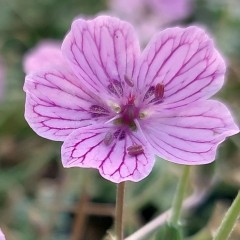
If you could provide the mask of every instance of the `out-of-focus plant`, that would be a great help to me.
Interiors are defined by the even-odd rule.
[[[135,27],[140,39],[140,41],[143,46],[148,43],[148,42],[155,33],[164,28],[171,25],[176,23],[189,17],[192,12],[194,5],[195,1],[187,0],[180,0],[176,1],[172,0],[134,0],[130,1],[126,0],[107,0],[107,4],[110,10],[110,14],[112,14],[132,23]]]
[[[0,5],[0,51],[5,67],[5,82],[4,97],[0,104],[0,223],[8,240],[21,239],[67,239],[78,227],[80,231],[75,231],[75,237],[85,239],[100,239],[112,225],[115,190],[114,185],[99,178],[95,171],[91,170],[70,169],[64,170],[60,163],[59,144],[42,139],[34,135],[25,122],[23,116],[24,95],[22,89],[24,78],[22,67],[22,58],[33,47],[44,39],[55,39],[62,40],[72,21],[76,16],[90,14],[94,15],[106,10],[107,2],[92,0],[88,1],[80,0],[61,1],[55,0],[34,1],[28,0],[1,0]],[[183,219],[184,236],[194,239],[207,229],[209,229],[207,237],[211,237],[219,225],[219,221],[209,228],[206,224],[208,219],[212,217],[213,221],[222,219],[222,215],[212,214],[212,210],[219,200],[225,203],[231,201],[239,188],[239,136],[234,136],[220,147],[217,156],[217,160],[214,164],[198,167],[192,173],[190,186],[187,190],[188,195],[194,191],[191,201],[184,204]],[[239,107],[240,73],[238,67],[240,63],[239,26],[239,4],[238,0],[222,1],[215,0],[211,1],[199,0],[194,2],[194,7],[188,15],[179,21],[175,20],[171,25],[180,24],[193,24],[204,25],[216,40],[216,44],[223,54],[228,66],[228,78],[222,91],[218,94],[218,98],[224,100],[234,112],[237,122],[240,118]],[[126,192],[126,209],[125,213],[126,227],[126,235],[130,235],[156,217],[161,213],[166,216],[164,212],[170,207],[177,182],[181,174],[181,169],[170,163],[159,160],[149,177],[138,183],[129,183]],[[239,234],[237,228],[230,239],[238,239]],[[156,22],[149,26],[145,26],[145,30],[155,28]],[[83,203],[85,211],[79,206]],[[135,10],[133,15],[140,15]],[[212,176],[215,180],[212,186]],[[200,199],[198,203],[194,196]]]
[[[26,94],[25,117],[32,129],[41,136],[51,140],[64,141],[62,148],[62,158],[63,166],[70,167],[97,168],[103,177],[118,184],[116,207],[116,236],[118,240],[123,240],[123,208],[125,181],[139,181],[146,177],[151,172],[154,161],[154,154],[178,164],[195,165],[210,163],[215,160],[217,146],[229,136],[236,134],[239,130],[227,108],[220,101],[207,100],[222,87],[226,68],[223,59],[214,47],[213,43],[202,29],[197,27],[179,28],[170,28],[156,35],[146,48],[141,55],[138,41],[131,25],[116,18],[104,16],[87,21],[82,19],[75,20],[70,31],[65,38],[62,45],[62,53],[56,62],[54,51],[49,51],[46,58],[49,64],[41,65],[42,58],[41,51],[34,53],[39,57],[33,65],[33,70],[29,69],[24,86]],[[179,229],[179,222],[182,205],[187,185],[190,167],[185,166],[173,205],[168,232]],[[31,54],[25,61],[30,62],[33,58]]]

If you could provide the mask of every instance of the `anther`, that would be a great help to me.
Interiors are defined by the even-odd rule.
[[[112,106],[113,111],[118,114],[119,113],[121,112],[121,107],[116,103],[112,103],[111,108]]]
[[[164,95],[164,85],[160,83],[158,83],[155,88],[155,93],[154,91],[155,97],[155,98],[160,99],[162,99]]]
[[[111,132],[107,132],[105,136],[103,141],[106,146],[108,146],[112,143],[113,139],[113,134]]]
[[[144,119],[147,115],[148,114],[144,112],[140,112],[139,114],[139,118],[142,119]]]
[[[132,156],[136,156],[140,154],[143,154],[144,152],[144,150],[142,146],[140,145],[133,145],[127,148],[127,150],[128,154]]]
[[[111,101],[113,100],[108,100],[107,103],[110,108],[116,113],[118,114],[119,113],[122,111],[121,106],[115,102]]]
[[[134,83],[129,77],[125,75],[124,78],[125,82],[129,85],[127,86],[134,87]]]

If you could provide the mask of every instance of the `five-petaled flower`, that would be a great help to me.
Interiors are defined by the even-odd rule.
[[[147,43],[154,33],[165,26],[169,25],[174,22],[179,21],[189,16],[191,12],[193,7],[194,1],[190,0],[130,0],[108,0],[107,4],[109,7],[109,13],[128,21],[133,24],[140,38],[140,42],[144,45]]]
[[[56,65],[62,66],[63,60],[62,54],[60,50],[61,46],[61,43],[55,40],[51,40],[47,39],[49,40],[44,40],[38,43],[36,47],[32,49],[24,56],[23,65],[24,72],[27,74],[38,71],[41,68],[46,68],[49,66],[53,65],[58,66]]]
[[[213,42],[200,27],[181,28],[177,27],[168,29],[155,35],[142,53],[133,29],[131,25],[112,17],[100,16],[93,20],[86,21],[81,19],[75,20],[70,31],[63,42],[62,49],[63,56],[61,65],[53,63],[47,67],[27,75],[24,87],[26,94],[26,102],[25,117],[30,125],[40,136],[53,140],[64,141],[62,148],[62,160],[64,167],[73,167],[96,168],[104,178],[117,182],[129,180],[138,181],[146,177],[152,170],[154,163],[154,155],[179,164],[193,165],[210,163],[215,159],[217,146],[228,137],[239,132],[228,109],[221,102],[208,99],[222,87],[224,78],[225,66],[223,59],[214,47]]]

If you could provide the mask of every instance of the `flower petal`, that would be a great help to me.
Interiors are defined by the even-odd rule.
[[[210,163],[216,159],[216,150],[218,145],[225,140],[226,137],[236,134],[240,131],[234,122],[229,110],[220,102],[212,100],[204,100],[192,104],[187,107],[178,108],[177,110],[165,111],[142,124],[142,128],[148,141],[156,151],[155,153],[161,157],[170,161],[180,164],[194,165]]]
[[[183,106],[200,99],[207,99],[218,91],[222,87],[226,68],[223,59],[214,47],[212,41],[203,30],[197,27],[189,27],[187,28],[170,28],[155,36],[153,39],[144,50],[140,64],[136,69],[134,81],[136,79],[140,91],[146,91],[149,87],[154,86],[159,83],[163,84],[165,87],[164,97],[162,105],[166,108],[173,108]]]
[[[52,65],[52,69],[27,75],[24,87],[26,94],[26,98],[25,117],[32,129],[41,136],[49,139],[62,141],[75,129],[91,124],[98,121],[106,121],[108,113],[106,109],[106,114],[102,114],[98,116],[95,114],[90,112],[89,110],[96,102],[98,106],[102,103],[96,97],[89,93],[81,87],[79,79],[77,79],[75,75],[66,69],[62,68],[60,69],[56,67],[55,70]]]
[[[151,0],[147,2],[153,6],[151,6],[160,17],[163,23],[170,23],[168,22],[179,20],[187,17],[190,13],[194,3],[194,1],[190,0],[177,0],[179,1],[171,0]]]
[[[46,40],[41,42],[34,48],[24,56],[23,65],[24,71],[27,73],[38,71],[42,68],[44,68],[48,67],[52,65],[58,65],[63,66],[67,65],[63,58],[61,50],[61,46],[60,42],[52,40]]]
[[[87,21],[80,19],[73,22],[71,30],[64,40],[62,48],[63,53],[70,63],[70,65],[77,76],[82,79],[85,86],[90,90],[96,93],[106,93],[109,86],[114,80],[119,81],[123,86],[125,83],[124,79],[125,75],[131,79],[133,74],[133,70],[135,66],[136,59],[139,55],[140,50],[138,41],[131,25],[112,17],[101,16],[91,21]]]
[[[107,125],[98,124],[79,129],[73,132],[65,141],[62,147],[62,161],[64,167],[73,167],[96,168],[104,178],[117,183],[128,180],[136,182],[146,177],[151,172],[154,162],[154,157],[146,141],[142,136],[143,135],[134,132],[130,133],[131,135],[126,134],[125,138],[121,140],[114,139],[110,144],[105,144],[104,140],[107,133],[114,131],[114,127]],[[142,146],[144,153],[134,156],[127,153],[127,148],[136,144]]]
[[[5,237],[0,228],[0,240],[5,240]]]

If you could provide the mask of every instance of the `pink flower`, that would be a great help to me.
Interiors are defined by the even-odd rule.
[[[153,11],[156,11],[156,15],[157,14],[162,17],[163,20],[165,20],[165,23],[173,21],[180,20],[187,17],[190,13],[192,9],[194,0],[177,0],[179,1],[173,0],[145,0],[150,4]]]
[[[58,65],[62,65],[63,59],[62,54],[60,50],[61,46],[61,43],[57,41],[53,40],[45,40],[41,42],[37,45],[37,46],[26,54],[24,58],[23,65],[24,71],[27,73],[37,71],[41,68],[45,68],[53,64]]]
[[[0,240],[5,240],[5,237],[0,228]]]
[[[222,87],[225,70],[225,65],[223,59],[214,47],[213,43],[202,29],[197,27],[179,28],[170,28],[156,35],[141,54],[138,40],[131,25],[112,17],[101,16],[91,21],[87,21],[80,19],[73,22],[72,26],[63,43],[62,50],[64,58],[61,66],[54,63],[47,69],[37,71],[27,75],[24,87],[26,94],[26,102],[25,117],[29,124],[40,136],[53,140],[64,141],[62,148],[62,160],[64,167],[73,167],[96,168],[104,178],[117,182],[129,180],[138,181],[146,177],[151,171],[154,164],[154,154],[169,161],[181,164],[193,165],[210,163],[215,160],[217,146],[227,137],[238,133],[239,129],[235,124],[229,110],[221,102],[208,99]]]
[[[193,2],[192,0],[130,0],[108,0],[108,4],[109,8],[114,15],[122,18],[134,24],[139,35],[142,43],[144,44],[149,41],[149,40],[153,34],[165,25],[170,24],[171,22],[180,20],[185,18],[191,13]]]
[[[131,19],[140,19],[144,16],[149,14],[158,15],[158,19],[162,19],[162,22],[168,22],[182,19],[187,17],[191,10],[192,6],[192,0],[150,0],[109,0],[108,3],[109,7],[116,13]],[[143,22],[146,19],[142,19]]]

